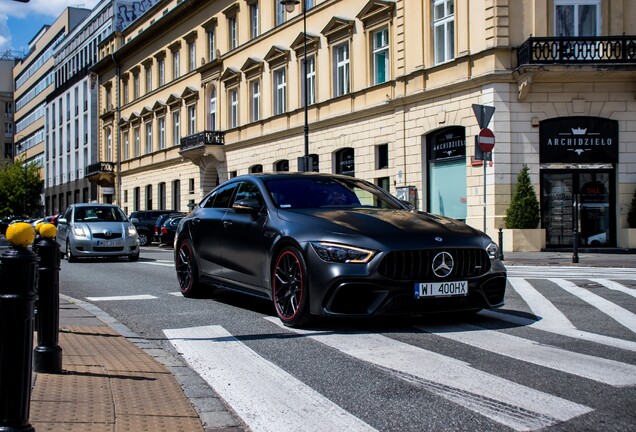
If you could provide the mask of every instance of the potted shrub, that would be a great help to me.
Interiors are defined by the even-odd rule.
[[[510,205],[506,211],[506,215],[504,219],[506,230],[504,230],[504,251],[539,251],[545,247],[545,230],[538,228],[540,220],[539,202],[538,202],[534,188],[530,180],[528,167],[525,163],[518,176],[517,181]]]

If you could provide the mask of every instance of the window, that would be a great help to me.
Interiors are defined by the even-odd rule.
[[[217,107],[216,88],[212,88],[210,93],[209,106],[209,121],[208,128],[213,131],[216,130],[216,123]]]
[[[229,90],[229,102],[230,106],[229,107],[229,127],[231,128],[238,127],[238,117],[239,113],[238,108],[238,88],[233,89]]]
[[[251,92],[250,101],[250,120],[253,122],[260,120],[260,102],[261,98],[260,89],[260,80],[256,79],[250,83],[250,94]]]
[[[175,79],[179,78],[180,74],[180,57],[179,52],[180,51],[176,50],[172,52],[173,70],[173,79]]]
[[[162,209],[166,209],[166,184],[165,182],[161,182],[158,186],[158,200],[159,200],[158,204],[158,208],[164,210]]]
[[[196,125],[196,107],[195,105],[191,105],[187,107],[188,115],[188,135],[192,135],[196,133],[197,130]]]
[[[150,93],[152,90],[152,70],[150,65],[145,68],[146,93]]]
[[[336,152],[335,156],[336,156],[335,160],[336,164],[335,170],[337,174],[349,175],[350,176],[355,176],[354,150],[351,148],[344,148]]]
[[[129,158],[130,151],[129,146],[130,145],[129,140],[129,135],[128,130],[122,131],[123,150],[122,159],[125,160]]]
[[[147,154],[152,153],[152,123],[153,122],[149,121],[145,123],[146,138],[146,142],[145,153]]]
[[[349,44],[347,42],[334,47],[334,96],[337,97],[350,93],[350,79],[349,72],[350,74],[349,53]]]
[[[596,36],[600,34],[600,0],[555,0],[555,36],[566,36],[575,37]]]
[[[191,194],[195,193],[195,180],[194,178],[190,178],[189,181],[189,187],[188,192]]]
[[[112,161],[112,132],[110,128],[107,128],[106,134],[107,148],[106,161]],[[69,168],[68,166],[67,169]]]
[[[274,171],[277,172],[288,172],[289,170],[289,161],[287,160],[281,160],[274,163]]]
[[[434,54],[435,65],[454,59],[454,0],[434,0],[433,7]]]
[[[388,144],[384,144],[376,146],[376,169],[384,169],[389,167],[389,161]]]
[[[180,112],[178,111],[174,111],[172,115],[173,125],[173,146],[178,146],[180,143]]]
[[[237,33],[237,20],[236,16],[232,16],[228,18],[228,41],[230,50],[234,49],[238,46]]]
[[[146,197],[146,210],[152,210],[152,185],[147,185],[145,189]]]
[[[159,149],[165,149],[165,117],[159,117],[157,121],[158,123],[158,139]]]
[[[373,84],[379,84],[388,81],[389,77],[389,55],[388,28],[384,28],[384,29],[374,32],[372,36],[373,38]]]
[[[260,164],[256,164],[258,165],[253,165],[249,170],[250,173],[262,173],[263,171],[263,166]]]
[[[259,7],[258,2],[255,2],[250,5],[250,37],[253,39],[259,36]]]
[[[286,85],[285,68],[281,68],[274,71],[274,115],[278,115],[284,113],[286,110]]]
[[[133,133],[134,131],[134,141],[135,139],[134,146],[134,157],[138,157],[140,154],[140,132],[139,127],[135,127]]]
[[[123,97],[124,104],[127,104],[129,101],[129,97],[128,82],[126,79],[123,83],[122,89]]]
[[[283,24],[285,21],[285,7],[280,2],[280,0],[274,0],[275,4],[275,25],[277,26]]]
[[[306,80],[301,79],[301,90],[304,92],[301,96],[301,106],[305,106],[305,86],[307,86],[307,105],[313,105],[316,101],[316,79],[315,60],[315,56],[308,56],[306,64],[307,71],[306,76]],[[304,72],[305,71],[301,70],[301,77]]]
[[[140,94],[140,82],[139,75],[138,73],[133,75],[133,87],[134,99],[135,99],[139,98]]]
[[[189,62],[188,60],[189,67],[188,71],[190,72],[195,70],[196,68],[196,48],[195,41],[193,40],[188,43],[188,56]]]
[[[211,29],[210,29],[206,32],[207,38],[208,57],[208,61],[213,61],[216,57],[216,52],[215,33],[213,28]]]
[[[313,0],[305,0],[305,10],[308,10],[314,7],[315,3],[315,1]]]
[[[180,211],[181,192],[180,191],[180,180],[174,180],[172,183],[172,209],[176,211]]]
[[[162,58],[158,60],[158,71],[159,77],[158,82],[159,80],[159,86],[161,86],[165,85],[165,58]]]
[[[133,211],[139,211],[140,209],[140,187],[135,187],[133,191],[133,201],[134,199],[133,206]]]

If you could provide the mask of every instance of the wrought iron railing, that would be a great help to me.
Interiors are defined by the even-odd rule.
[[[97,162],[86,167],[85,172],[85,176],[93,175],[99,173],[114,173],[115,169],[115,164],[112,162]]]
[[[220,131],[204,131],[188,136],[184,137],[180,139],[180,147],[181,151],[182,151],[206,145],[224,145],[224,132]]]
[[[582,37],[530,37],[517,50],[518,66],[533,64],[581,64],[636,63],[636,36],[624,36]]]

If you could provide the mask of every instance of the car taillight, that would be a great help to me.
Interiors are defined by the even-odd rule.
[[[167,234],[168,231],[167,230],[165,227],[162,227],[161,230],[161,234]]]
[[[155,234],[159,234],[159,228],[155,226],[154,230],[155,232]]]

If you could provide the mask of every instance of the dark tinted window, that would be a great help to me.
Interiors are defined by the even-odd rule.
[[[223,187],[212,193],[207,199],[202,202],[201,207],[208,208],[229,208],[234,201],[231,200],[237,186],[237,182]]]
[[[234,197],[234,202],[241,200],[252,199],[256,199],[262,207],[263,203],[263,199],[261,194],[256,184],[252,182],[246,181],[240,184],[235,199]]]

